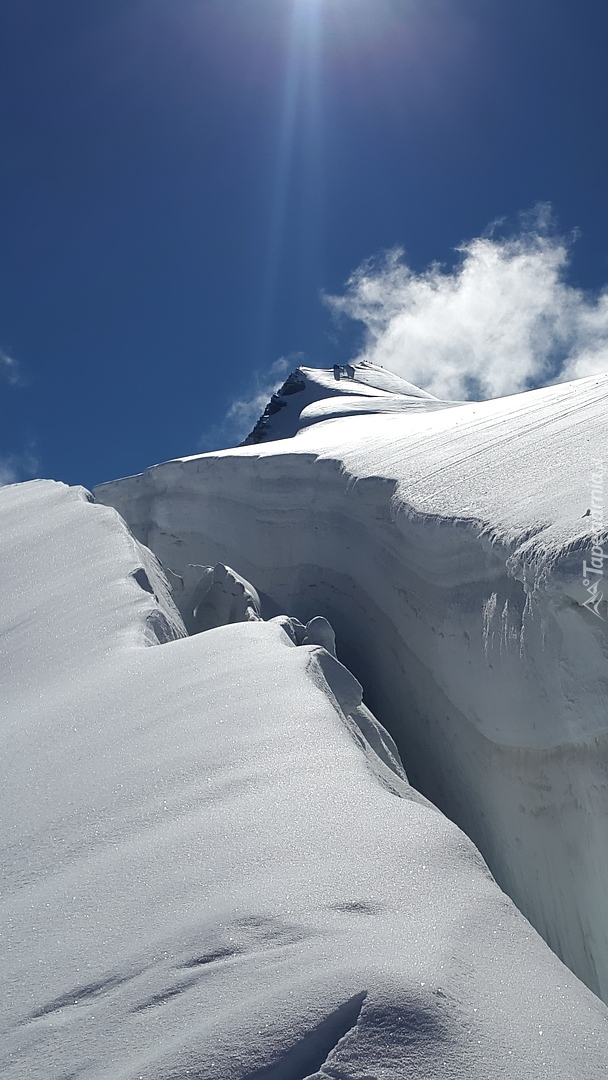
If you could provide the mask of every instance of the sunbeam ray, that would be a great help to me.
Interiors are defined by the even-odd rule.
[[[273,314],[276,306],[281,265],[285,252],[289,202],[297,198],[299,209],[298,245],[303,258],[319,257],[322,244],[320,216],[322,193],[321,128],[322,124],[320,0],[293,0],[282,96],[280,123],[272,189],[272,200],[264,274],[263,297],[260,324],[260,352],[267,350]],[[296,176],[296,168],[299,163],[301,172]]]

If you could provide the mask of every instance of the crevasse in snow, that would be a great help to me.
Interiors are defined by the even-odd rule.
[[[608,417],[608,374],[483,403],[441,403],[371,365],[356,366],[353,378],[299,368],[284,405],[268,416],[260,443],[168,463],[97,490],[96,497],[117,507],[135,533],[171,570],[183,575],[190,563],[227,563],[257,587],[264,616],[286,611],[304,622],[322,613],[338,633],[339,655],[365,687],[366,701],[397,740],[409,779],[473,838],[499,881],[556,952],[596,992],[608,998],[607,853],[605,839],[608,793],[606,772],[608,660],[605,598],[596,613],[588,608],[583,565],[598,537],[591,511],[593,480],[605,469]]]
[[[361,686],[324,646],[334,642],[322,616],[301,625],[291,613],[253,619],[254,590],[244,575],[216,566],[210,577],[230,601],[210,606],[234,621],[188,637],[155,558],[134,539],[116,512],[61,484],[39,481],[0,490],[0,558],[3,569],[3,602],[0,608],[1,865],[0,1072],[4,1080],[328,1080],[404,1080],[570,1080],[605,1076],[608,1042],[607,1009],[560,962],[497,886],[465,835],[409,786],[391,740],[361,701]],[[271,600],[260,595],[261,614]]]

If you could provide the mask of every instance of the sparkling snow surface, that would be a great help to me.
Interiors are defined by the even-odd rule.
[[[304,621],[321,613],[337,631],[338,655],[364,685],[367,703],[397,740],[409,779],[472,836],[499,882],[566,963],[596,992],[608,1000],[608,846],[605,841],[608,812],[608,622],[584,607],[583,564],[593,544],[592,475],[602,468],[608,484],[608,374],[503,399],[450,406],[386,384],[389,374],[364,364],[351,380],[302,368],[296,379],[303,384],[267,422],[298,432],[294,437],[171,462],[97,490],[96,497],[117,507],[137,535],[170,568],[185,579],[189,564],[225,562],[257,586],[268,616],[284,610]],[[360,415],[361,401],[367,398],[380,413]],[[184,589],[179,605],[188,612],[188,589]],[[326,420],[324,409],[341,415]]]
[[[153,558],[133,540],[114,511],[87,502],[84,492],[41,481],[0,490],[0,544],[4,601],[0,613],[0,684],[2,688],[2,932],[0,1073],[4,1080],[436,1080],[460,1078],[527,1080],[606,1076],[608,1015],[602,1003],[568,972],[496,886],[469,839],[410,788],[391,756],[391,744],[360,705],[360,686],[329,653],[315,645],[295,646],[278,622],[244,621],[187,637]]]

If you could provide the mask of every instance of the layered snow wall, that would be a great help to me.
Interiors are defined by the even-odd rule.
[[[47,481],[0,490],[0,552],[4,575],[0,626],[2,869],[3,964],[0,970],[0,1070],[5,1080],[263,1080],[404,1080],[489,1080],[565,1080],[604,1077],[608,1050],[608,1015],[603,1005],[560,963],[495,884],[470,840],[409,787],[397,762],[384,752],[392,744],[360,704],[360,685],[323,647],[293,643],[281,620],[265,624],[256,617],[187,637],[154,558],[134,541],[115,511],[89,503],[85,493]],[[222,580],[228,596],[235,580],[227,570]]]
[[[300,414],[295,392],[278,416],[285,430],[298,432],[293,438],[167,463],[136,477],[98,488],[96,497],[117,507],[138,536],[177,576],[187,577],[189,564],[227,562],[258,587],[267,615],[284,609],[304,620],[323,613],[337,630],[339,655],[365,686],[366,700],[397,740],[409,779],[466,831],[483,853],[497,879],[556,952],[597,993],[608,998],[608,855],[606,841],[608,648],[604,605],[590,611],[583,567],[597,538],[598,520],[590,511],[604,467],[607,439],[608,375],[495,401],[457,405],[422,399],[384,383],[373,396],[374,370],[367,364],[341,397],[328,373],[316,374]],[[332,389],[324,402],[324,383]]]

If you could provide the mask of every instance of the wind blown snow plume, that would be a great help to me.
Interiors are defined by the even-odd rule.
[[[539,210],[534,226],[509,239],[478,237],[460,246],[460,263],[451,271],[436,263],[418,274],[405,263],[403,249],[393,249],[380,261],[371,260],[360,266],[348,280],[345,295],[325,298],[332,310],[363,323],[366,332],[363,349],[357,359],[383,365],[441,398],[459,399],[499,397],[551,382],[593,375],[608,369],[608,288],[596,297],[566,283],[565,276],[570,257],[569,242],[546,228],[546,210]]]

